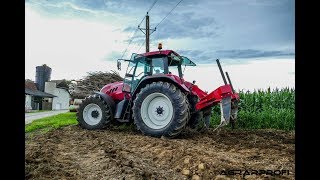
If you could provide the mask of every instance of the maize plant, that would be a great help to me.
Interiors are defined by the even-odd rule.
[[[238,128],[255,129],[267,128],[287,130],[293,130],[295,127],[295,88],[286,88],[278,89],[278,88],[271,90],[269,87],[267,90],[263,90],[259,89],[252,92],[248,91],[239,91],[240,100],[237,124]],[[214,127],[219,123],[220,112],[219,105],[213,109],[214,112],[211,120]]]

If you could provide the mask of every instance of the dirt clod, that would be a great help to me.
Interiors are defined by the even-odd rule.
[[[43,133],[26,134],[25,153],[25,179],[100,179],[104,180],[111,179],[186,179],[190,178],[197,179],[242,179],[241,175],[232,175],[231,170],[274,170],[286,170],[290,172],[283,175],[270,178],[283,179],[294,179],[295,173],[295,145],[294,132],[290,132],[271,130],[231,130],[221,129],[218,133],[211,130],[203,133],[193,132],[184,132],[175,139],[164,139],[145,136],[134,130],[120,130],[113,127],[104,130],[94,131],[85,130],[77,126],[68,126]],[[247,178],[262,179],[271,175],[255,175],[249,174]],[[251,140],[254,136],[255,141]]]
[[[197,175],[193,175],[192,178],[192,180],[200,180],[200,177]]]
[[[230,180],[230,178],[225,176],[226,175],[217,175],[214,180]]]
[[[205,169],[205,165],[202,163],[198,165],[198,169],[200,170],[204,170]]]
[[[183,169],[182,172],[182,174],[187,176],[190,175],[190,170],[186,169]]]
[[[190,163],[190,159],[189,158],[185,158],[184,160],[184,164],[189,164]]]

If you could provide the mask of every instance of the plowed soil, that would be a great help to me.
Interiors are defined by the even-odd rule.
[[[57,129],[44,133],[39,133],[26,134],[25,157],[25,179],[32,179],[148,179],[244,179],[274,179],[294,179],[295,169],[295,145],[294,132],[288,132],[272,130],[228,130],[223,128],[218,131],[210,131],[203,133],[194,132],[187,130],[178,137],[174,139],[156,138],[145,136],[138,132],[129,128],[124,129],[116,128],[92,131],[82,129],[75,125]],[[288,170],[290,174],[276,175],[267,175],[263,173],[259,175],[224,175],[232,169],[245,171],[246,170]]]

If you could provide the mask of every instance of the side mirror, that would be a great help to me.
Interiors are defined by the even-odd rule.
[[[126,73],[125,76],[128,77],[134,77],[133,74]]]
[[[117,69],[120,70],[121,70],[121,63],[118,59],[117,64]]]

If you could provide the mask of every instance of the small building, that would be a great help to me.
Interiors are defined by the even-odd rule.
[[[52,108],[51,103],[47,103],[50,101],[56,96],[52,94],[44,92],[38,90],[34,82],[26,80],[25,83],[25,111],[36,110],[51,110]],[[43,100],[46,99],[47,101]]]
[[[64,81],[60,80],[52,80],[54,81],[45,82],[45,92],[51,94],[52,94],[55,96],[52,100],[52,102],[50,100],[50,98],[46,98],[46,100],[47,100],[52,103],[52,104],[52,110],[58,110],[67,109],[69,108],[71,96],[67,88],[59,85]]]

